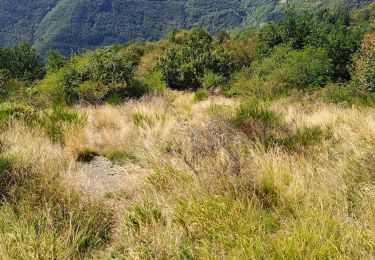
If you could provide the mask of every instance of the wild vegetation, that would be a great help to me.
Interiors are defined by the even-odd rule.
[[[0,51],[0,258],[11,259],[107,259],[142,258],[173,259],[218,258],[315,259],[319,258],[370,259],[375,256],[375,166],[374,162],[375,132],[375,22],[374,3],[352,13],[344,8],[303,14],[291,8],[281,20],[260,27],[235,31],[231,34],[222,32],[215,36],[200,28],[173,31],[170,36],[157,42],[120,44],[87,51],[68,58],[55,51],[49,51],[45,61],[27,44]]]
[[[238,26],[256,26],[265,22],[280,19],[287,5],[278,0],[211,0],[207,1],[187,0],[93,0],[89,1],[85,0],[1,0],[0,5],[0,47],[11,47],[23,41],[33,45],[38,51],[44,55],[48,49],[53,49],[67,55],[85,48],[92,48],[130,41],[158,40],[166,36],[172,29],[189,29],[195,26],[206,28],[210,33],[217,33],[221,30],[233,29]],[[307,9],[314,10],[325,8],[333,8],[341,3],[351,8],[357,8],[373,1],[370,0],[336,0],[322,1],[300,0],[289,0],[289,4],[295,6],[301,10]]]

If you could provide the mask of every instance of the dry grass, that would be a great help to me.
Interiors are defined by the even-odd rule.
[[[375,118],[373,109],[348,108],[312,101],[297,102],[290,99],[280,99],[271,104],[270,109],[281,116],[285,125],[294,133],[319,128],[323,138],[307,134],[270,145],[241,132],[232,125],[231,121],[239,104],[236,100],[217,96],[198,103],[191,93],[166,92],[160,95],[147,97],[137,101],[130,101],[118,106],[107,105],[81,109],[87,116],[87,123],[83,126],[65,131],[65,146],[52,143],[38,130],[33,131],[19,122],[0,136],[6,144],[5,158],[16,158],[16,164],[42,174],[52,175],[56,174],[69,183],[69,177],[77,167],[75,158],[79,151],[90,148],[105,156],[116,152],[133,156],[138,160],[125,160],[118,163],[124,167],[131,167],[133,175],[143,179],[129,193],[119,194],[111,208],[116,214],[116,224],[112,230],[113,238],[102,251],[100,242],[78,253],[95,258],[254,258],[288,259],[337,258],[346,259],[375,257],[375,166],[373,162],[375,143]],[[4,223],[0,228],[0,252],[6,256],[51,257],[47,251],[40,251],[39,255],[13,254],[8,250],[30,243],[30,240],[8,240],[17,231],[4,228]],[[74,257],[75,252],[61,250],[66,254],[54,255]],[[51,232],[49,237],[59,237],[60,232]],[[66,248],[72,247],[77,241],[73,240]],[[58,207],[60,202],[56,202],[52,207]],[[103,223],[93,221],[100,227]],[[44,241],[47,246],[53,242]]]

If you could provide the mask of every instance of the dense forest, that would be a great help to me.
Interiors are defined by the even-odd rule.
[[[48,50],[44,58],[33,45],[26,42],[0,50],[0,256],[6,259],[314,259],[371,259],[375,254],[375,9],[374,2],[354,10],[344,5],[302,12],[291,5],[284,10],[284,15],[259,27],[245,26],[229,31],[216,27],[217,34],[200,27],[172,29],[167,36],[157,41],[119,43],[67,54],[62,50]],[[45,3],[54,13],[58,10],[51,1]],[[72,10],[78,13],[83,11],[70,1]],[[167,6],[173,8],[182,2],[174,1]],[[221,0],[217,7],[225,9],[226,2]],[[92,5],[106,11],[110,6]],[[183,1],[192,5],[203,1]]]
[[[187,29],[196,26],[203,27],[211,33],[216,33],[223,29],[227,30],[240,26],[258,25],[266,21],[279,19],[283,14],[286,4],[280,4],[280,0],[228,0],[222,1],[212,0],[208,1],[144,0],[135,1],[125,0],[97,0],[93,1],[81,0],[36,0],[32,1],[18,0],[0,0],[0,47],[11,47],[20,42],[25,41],[34,46],[43,56],[48,49],[54,49],[68,55],[82,48],[88,48],[131,41],[156,40],[166,36],[173,29]],[[293,0],[289,2],[302,10],[307,9],[316,10],[323,8],[337,6],[342,0],[320,1]],[[345,4],[352,8],[358,7],[372,1],[366,0],[360,0],[354,1],[344,0]]]

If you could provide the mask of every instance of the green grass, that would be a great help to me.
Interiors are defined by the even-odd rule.
[[[72,127],[81,127],[85,124],[86,120],[85,116],[79,113],[73,109],[68,107],[56,106],[48,110],[44,110],[42,114],[38,119],[36,123],[46,132],[53,142],[57,142],[64,143],[65,139],[65,131]]]
[[[196,101],[202,101],[208,98],[208,93],[206,89],[201,89],[203,88],[199,89],[196,91],[195,92],[194,97]]]
[[[135,163],[139,162],[139,158],[133,153],[123,150],[114,150],[116,151],[112,151],[106,154],[106,157],[110,160],[115,163],[121,163],[128,162]]]
[[[302,150],[309,147],[320,144],[322,140],[328,137],[329,131],[325,131],[318,127],[307,127],[302,129],[298,129],[296,133],[291,134],[282,138],[275,138],[271,137],[267,142],[272,146],[276,145],[285,149],[288,151],[293,151]]]

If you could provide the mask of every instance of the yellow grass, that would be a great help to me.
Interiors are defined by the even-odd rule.
[[[282,115],[284,122],[294,131],[311,127],[318,127],[326,134],[317,143],[297,150],[289,150],[278,144],[268,146],[261,142],[254,142],[234,127],[230,121],[240,103],[236,100],[217,96],[198,103],[192,93],[178,93],[172,91],[115,106],[106,105],[81,109],[87,116],[87,123],[77,129],[66,131],[65,146],[52,143],[39,129],[33,130],[21,123],[17,123],[0,135],[6,146],[5,156],[15,157],[18,164],[42,174],[58,173],[67,183],[75,181],[70,176],[79,170],[75,157],[83,149],[90,148],[105,156],[114,151],[126,151],[137,156],[138,161],[120,163],[122,167],[130,167],[132,176],[143,180],[129,187],[132,191],[119,194],[110,206],[115,214],[115,223],[112,229],[113,239],[105,242],[106,248],[96,247],[83,254],[95,258],[224,258],[309,259],[313,258],[370,259],[375,257],[375,138],[375,111],[371,108],[342,107],[310,100],[298,102],[290,98],[279,99],[271,104],[271,109]],[[10,255],[8,246],[0,246],[0,252],[6,256]],[[0,225],[0,243],[13,234],[4,234]]]

